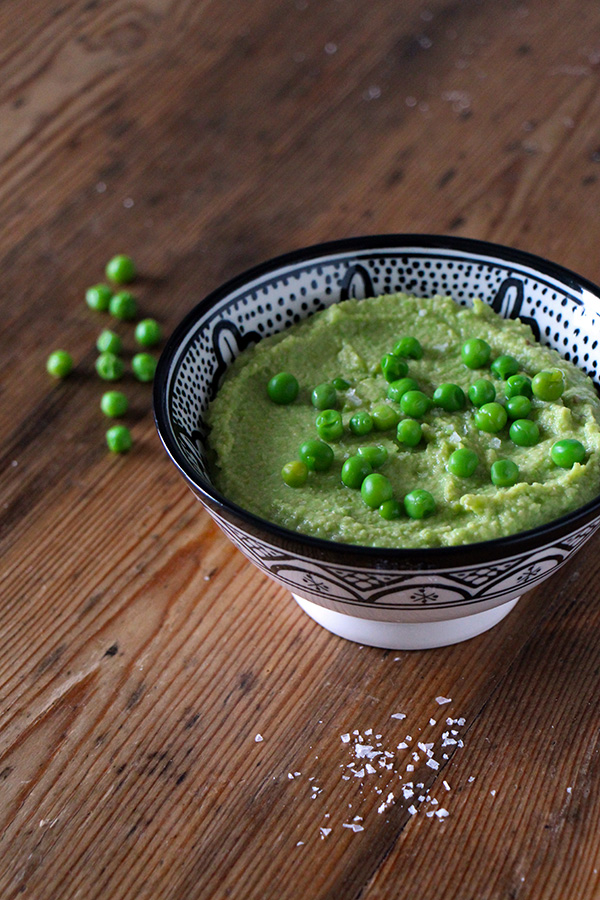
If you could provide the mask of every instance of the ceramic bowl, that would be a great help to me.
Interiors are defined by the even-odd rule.
[[[590,538],[600,525],[600,496],[577,510],[543,526],[504,538],[447,548],[405,549],[375,549],[312,538],[265,521],[232,503],[212,485],[206,468],[204,415],[229,364],[241,350],[323,308],[350,297],[360,298],[399,291],[425,296],[448,294],[465,306],[479,296],[503,316],[529,322],[540,342],[551,346],[598,381],[600,374],[600,289],[562,267],[526,253],[480,241],[428,235],[387,235],[343,240],[310,247],[276,258],[235,278],[203,299],[175,329],[160,359],[154,383],[155,420],[162,443],[189,486],[232,542],[263,572],[288,589],[307,614],[334,634],[365,644],[393,649],[424,649],[453,643],[475,636],[497,623],[514,607],[520,595],[545,581]]]

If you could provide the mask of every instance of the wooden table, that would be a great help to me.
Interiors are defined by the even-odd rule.
[[[167,333],[207,291],[254,263],[312,242],[363,233],[442,232],[487,239],[539,253],[600,282],[600,9],[596,0],[478,2],[321,0],[137,0],[4,0],[0,8],[2,123],[0,138],[1,373],[2,693],[0,890],[3,900],[260,898],[493,900],[501,898],[595,898],[600,896],[600,702],[600,539],[595,539],[549,582],[526,596],[499,627],[467,643],[428,652],[387,652],[341,641],[308,620],[287,593],[260,575],[217,530],[168,460],[154,431],[148,386],[125,379],[135,446],[127,457],[108,454],[98,402],[104,386],[94,374],[95,338],[110,318],[87,308],[83,296],[114,252],[132,253],[141,271],[134,287],[143,314],[158,317]],[[45,357],[58,346],[74,353],[76,370],[62,383],[45,374]],[[379,750],[364,775],[359,742]],[[407,763],[414,766],[413,795],[399,784]],[[117,326],[132,350],[132,325]]]

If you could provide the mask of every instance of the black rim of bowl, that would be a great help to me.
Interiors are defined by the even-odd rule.
[[[516,555],[566,536],[595,518],[600,511],[600,494],[583,506],[536,528],[489,540],[451,546],[408,548],[366,546],[323,539],[287,529],[248,511],[229,500],[190,466],[179,448],[170,428],[165,389],[174,356],[195,322],[217,302],[247,283],[288,265],[311,261],[334,254],[373,250],[432,249],[462,250],[480,257],[495,257],[505,262],[526,266],[552,278],[578,294],[584,289],[597,298],[600,312],[600,287],[565,267],[528,252],[481,240],[461,237],[412,233],[400,233],[348,238],[316,244],[277,256],[240,273],[211,292],[190,310],[169,337],[159,359],[153,386],[153,400],[155,424],[161,441],[168,455],[190,485],[206,502],[207,506],[227,518],[249,527],[252,533],[272,537],[277,544],[293,545],[318,557],[350,557],[355,565],[371,563],[384,557],[387,564],[410,562],[426,568],[448,564],[463,566],[468,563]]]

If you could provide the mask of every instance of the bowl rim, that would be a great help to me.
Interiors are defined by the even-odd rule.
[[[420,562],[426,566],[451,560],[461,553],[460,567],[475,559],[488,559],[518,555],[533,547],[542,546],[554,539],[571,533],[600,513],[600,493],[585,505],[535,528],[502,537],[456,545],[432,547],[378,547],[333,541],[286,528],[252,513],[227,498],[192,468],[174,440],[169,423],[165,388],[173,361],[194,323],[215,304],[242,286],[281,268],[333,255],[356,251],[405,249],[442,249],[468,252],[481,257],[495,257],[504,262],[527,266],[562,283],[576,293],[589,292],[598,300],[600,314],[600,287],[566,267],[529,252],[480,239],[424,233],[386,233],[364,236],[356,236],[317,243],[276,256],[236,274],[203,297],[180,321],[168,338],[159,358],[153,385],[153,408],[155,424],[160,439],[168,455],[190,486],[210,509],[217,510],[226,518],[233,518],[248,526],[253,534],[268,534],[279,544],[299,544],[321,556],[351,557],[355,564],[385,557],[388,562]]]

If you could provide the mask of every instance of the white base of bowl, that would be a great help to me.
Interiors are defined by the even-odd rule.
[[[330,610],[296,594],[291,594],[299,605],[312,619],[329,631],[343,638],[365,645],[394,650],[416,650],[431,649],[456,643],[472,638],[488,630],[499,622],[511,611],[518,601],[518,597],[492,609],[459,618],[436,621],[409,623],[397,623],[364,619]]]

